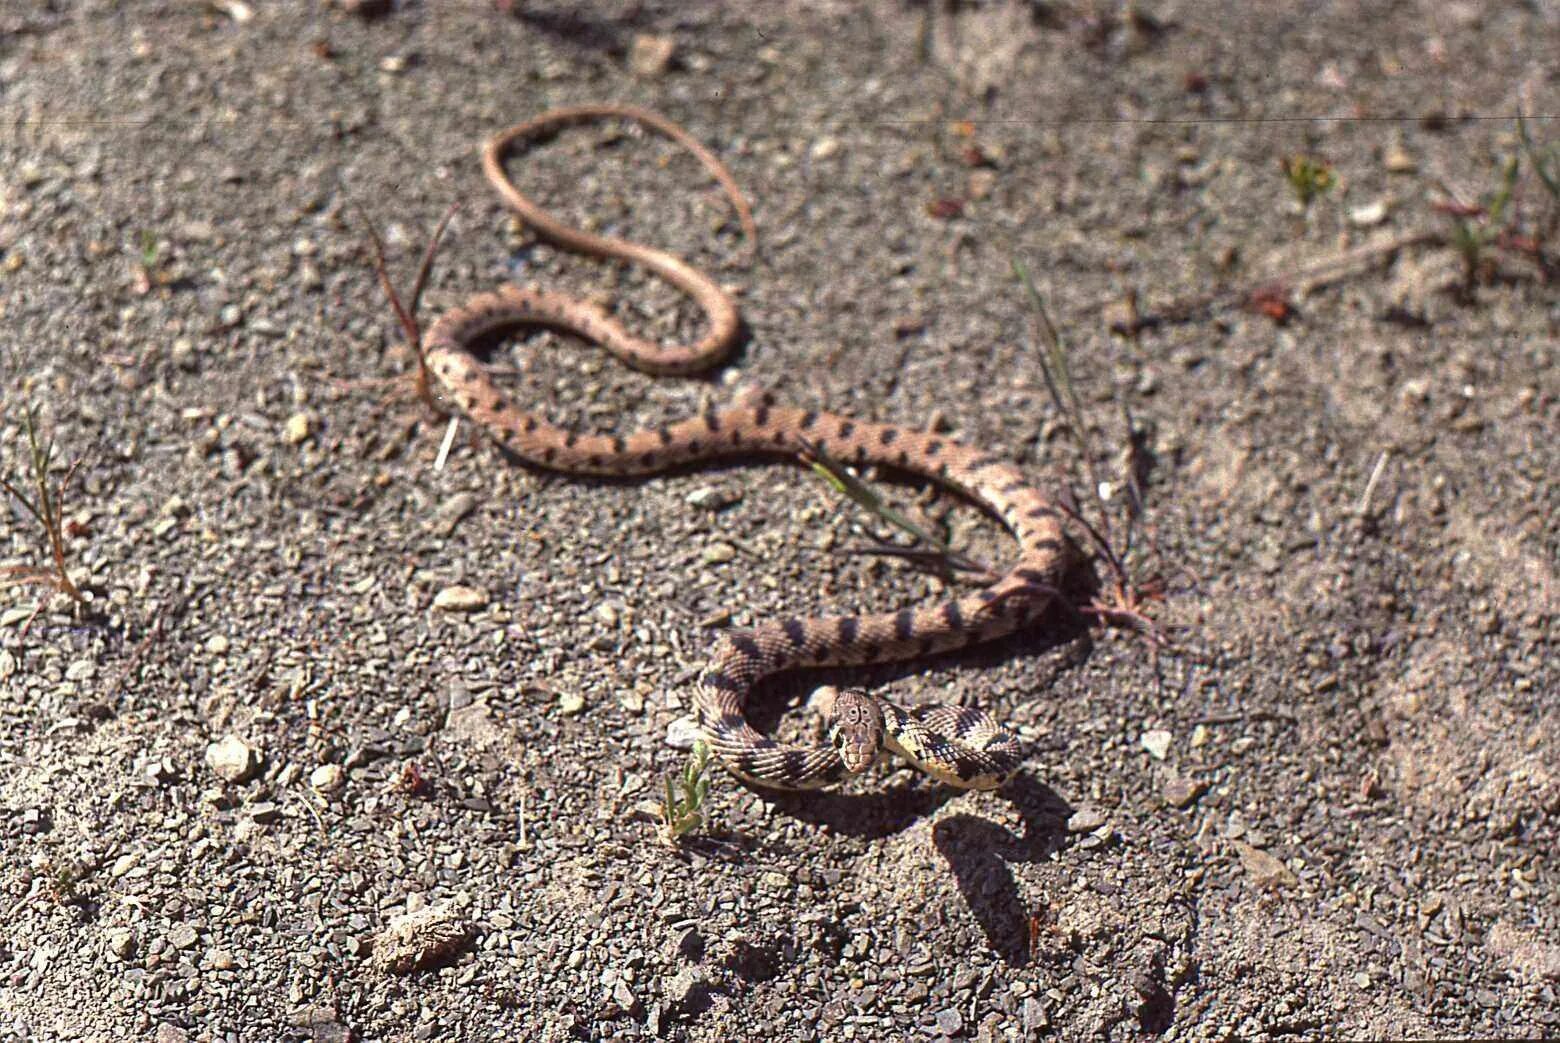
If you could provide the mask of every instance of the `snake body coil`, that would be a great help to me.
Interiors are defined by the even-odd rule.
[[[904,708],[855,690],[834,697],[832,743],[812,748],[784,744],[753,729],[743,712],[747,695],[763,677],[795,667],[870,663],[924,656],[1008,634],[1044,610],[1064,563],[1064,541],[1058,511],[1011,463],[940,435],[777,404],[767,395],[745,394],[736,403],[677,423],[623,435],[584,434],[561,428],[516,405],[469,349],[479,338],[501,329],[534,324],[563,329],[602,346],[633,367],[657,374],[689,373],[716,364],[738,336],[737,310],[728,295],[705,275],[665,250],[591,234],[561,224],[514,188],[503,168],[510,149],[574,123],[614,117],[634,121],[666,135],[693,152],[726,190],[751,241],[755,229],[746,203],[720,161],[681,128],[653,112],[625,106],[590,106],[552,111],[493,136],[483,150],[484,171],[506,202],[541,236],[569,250],[641,263],[690,295],[707,313],[711,330],[694,345],[665,345],[636,338],[597,306],[552,291],[509,286],[478,295],[440,317],[426,336],[426,362],[445,394],[500,444],[533,465],[565,473],[622,476],[644,475],[728,455],[775,454],[792,457],[818,449],[845,463],[885,465],[924,476],[957,490],[999,517],[1019,543],[1019,559],[995,583],[968,596],[924,607],[874,615],[787,618],[724,636],[693,690],[693,706],[714,753],[733,773],[757,785],[795,790],[828,785],[870,766],[881,746],[952,786],[986,789],[1000,785],[1022,760],[1018,741],[981,709],[953,706]]]

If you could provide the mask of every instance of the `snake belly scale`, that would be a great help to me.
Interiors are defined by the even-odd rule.
[[[607,119],[631,120],[671,138],[697,156],[731,198],[751,243],[755,228],[745,201],[721,162],[680,127],[653,112],[627,106],[601,105],[554,110],[497,134],[483,148],[483,170],[505,201],[537,234],[568,250],[641,264],[687,293],[707,313],[709,333],[692,345],[665,345],[636,338],[598,306],[553,291],[508,285],[476,296],[439,317],[425,338],[425,360],[442,393],[502,446],[536,467],[578,475],[640,476],[728,455],[796,457],[817,447],[843,463],[883,465],[927,477],[961,493],[1001,519],[1018,543],[1018,559],[990,586],[953,600],[881,614],[786,618],[725,635],[691,691],[698,722],[718,760],[739,777],[766,788],[807,789],[835,783],[871,765],[881,747],[944,782],[964,788],[993,789],[1011,775],[1023,757],[1018,741],[985,710],[939,705],[904,708],[858,690],[839,693],[832,702],[832,741],[811,748],[788,744],[756,731],[744,715],[746,699],[762,678],[792,668],[875,663],[924,656],[995,638],[1022,627],[1046,609],[1065,563],[1066,547],[1058,509],[1009,462],[938,434],[779,404],[766,394],[746,392],[731,405],[671,424],[624,434],[578,433],[517,405],[470,349],[477,340],[499,330],[532,325],[562,329],[601,346],[635,368],[658,374],[691,373],[717,364],[735,341],[739,327],[735,304],[713,280],[665,250],[576,230],[556,220],[515,188],[503,166],[509,152],[572,124]]]

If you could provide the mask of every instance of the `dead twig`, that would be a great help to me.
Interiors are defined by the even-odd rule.
[[[404,301],[389,277],[383,242],[373,224],[365,215],[360,215],[372,249],[374,270],[389,303],[402,329],[406,342],[416,361],[416,367],[412,379],[412,390],[416,398],[436,412],[443,413],[432,391],[432,383],[422,342],[422,330],[417,316],[421,299],[438,248],[449,223],[459,206],[457,202],[451,204],[439,222],[425,250],[409,296]]]

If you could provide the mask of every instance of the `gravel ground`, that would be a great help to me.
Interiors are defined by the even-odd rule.
[[[22,469],[24,404],[82,466],[68,511],[74,566],[95,597],[89,614],[26,587],[0,591],[0,1031],[4,1039],[901,1039],[1553,1036],[1560,1032],[1560,902],[1556,898],[1560,455],[1555,296],[1535,266],[1508,252],[1471,288],[1448,248],[1404,248],[1293,301],[1293,314],[1221,306],[1117,336],[1108,325],[1208,291],[1241,286],[1385,236],[1450,226],[1429,204],[1444,188],[1477,200],[1519,144],[1509,112],[1558,112],[1556,9],[1525,3],[1152,4],[974,4],[397,4],[84,2],[10,5],[0,15],[0,468]],[[691,161],[657,140],[611,125],[567,132],[514,168],[561,215],[681,251],[738,288],[750,335],[741,356],[711,380],[649,380],[586,350],[521,352],[523,393],[596,430],[679,416],[750,381],[807,406],[948,428],[1058,484],[1078,461],[1046,395],[1012,258],[1029,263],[1066,335],[1103,457],[1125,443],[1110,389],[1130,403],[1149,460],[1146,521],[1178,649],[1156,659],[1140,638],[1068,624],[954,657],[830,678],[886,684],[901,698],[977,701],[1012,722],[1032,751],[1023,776],[997,794],[957,794],[886,768],[839,794],[770,798],[715,777],[707,826],[678,849],[660,843],[643,807],[687,755],[666,740],[717,629],[787,612],[898,606],[935,596],[939,581],[892,562],[848,555],[863,521],[799,468],[736,465],[638,482],[585,482],[527,471],[462,428],[438,468],[444,424],[391,394],[407,358],[364,255],[363,214],[381,226],[401,280],[447,205],[462,202],[424,303],[429,315],[507,277],[577,289],[662,338],[698,330],[696,310],[650,277],[538,247],[519,233],[480,178],[475,147],[490,131],[556,104],[637,101],[683,122],[725,158],[756,205],[764,260],[746,267],[726,206]],[[969,508],[903,491],[976,551],[1000,558],[1001,535]],[[766,727],[806,734],[811,675],[777,683],[755,712]],[[1330,162],[1338,184],[1301,213],[1279,168],[1294,153]],[[0,538],[0,562],[38,562],[37,539],[13,505]],[[1546,199],[1526,177],[1518,217],[1532,221]],[[467,612],[436,607],[457,586],[481,592]]]

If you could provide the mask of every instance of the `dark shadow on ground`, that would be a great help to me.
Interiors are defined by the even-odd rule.
[[[1018,889],[1010,864],[1035,862],[1063,848],[1066,836],[1065,824],[1074,809],[1054,791],[1021,771],[999,791],[1018,811],[1023,824],[1021,835],[974,815],[956,814],[938,821],[933,828],[933,842],[953,871],[963,897],[984,932],[991,947],[1009,966],[1022,967],[1030,961],[1030,911]]]

